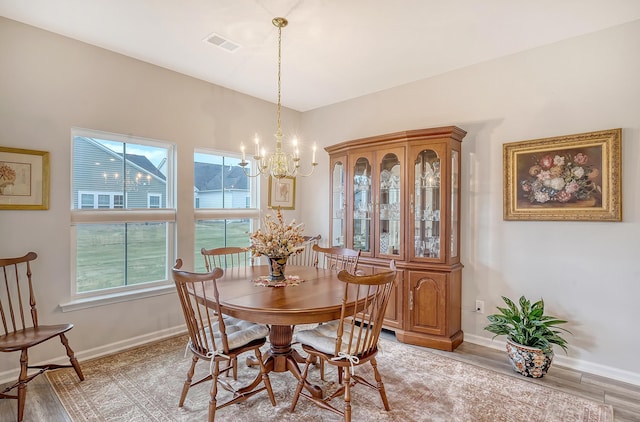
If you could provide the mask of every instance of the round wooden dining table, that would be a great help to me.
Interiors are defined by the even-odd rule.
[[[256,280],[269,274],[269,266],[249,266],[224,269],[224,276],[217,280],[221,310],[226,315],[253,322],[270,325],[270,348],[264,356],[264,362],[268,372],[290,372],[299,380],[301,375],[298,363],[304,361],[296,350],[292,348],[293,330],[295,325],[324,322],[339,319],[344,295],[345,284],[338,279],[337,271],[305,266],[286,266],[286,276],[296,276],[300,279],[298,283],[281,287],[271,287],[259,285]],[[306,382],[305,387],[314,396],[321,397],[323,391],[317,386]],[[256,386],[260,381],[259,375],[254,382]]]

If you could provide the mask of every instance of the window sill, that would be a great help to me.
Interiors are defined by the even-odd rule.
[[[124,302],[151,297],[175,293],[175,286],[171,284],[167,285],[157,286],[139,290],[122,292],[73,300],[59,305],[62,312],[69,312],[117,303]]]

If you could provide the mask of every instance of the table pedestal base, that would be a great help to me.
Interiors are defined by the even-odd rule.
[[[269,336],[270,344],[270,348],[263,356],[263,360],[267,372],[291,372],[299,382],[301,378],[301,373],[298,364],[306,361],[296,350],[291,347],[293,336],[293,326],[287,325],[272,325]],[[320,387],[305,381],[305,387],[311,395],[318,398],[322,398],[322,391]],[[248,357],[246,362],[248,366],[258,365],[254,357]],[[254,387],[261,382],[260,374],[252,384]]]

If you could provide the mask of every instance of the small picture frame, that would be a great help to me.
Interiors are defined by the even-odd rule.
[[[621,157],[622,129],[608,130],[503,144],[504,186],[503,220],[605,221],[622,222]]]
[[[0,147],[0,210],[47,210],[49,206],[49,152],[14,148]]]
[[[269,175],[268,206],[268,208],[274,209],[277,208],[284,210],[291,210],[295,209],[296,179],[293,177],[275,178]]]

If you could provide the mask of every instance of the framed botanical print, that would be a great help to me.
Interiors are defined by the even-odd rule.
[[[0,147],[0,210],[47,210],[49,205],[49,153],[44,151]]]
[[[269,175],[268,208],[279,208],[285,210],[291,210],[295,209],[296,179],[292,177],[275,178]]]

